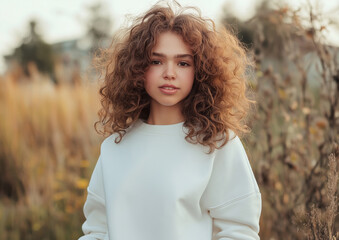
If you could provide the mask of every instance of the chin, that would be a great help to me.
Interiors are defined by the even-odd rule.
[[[157,102],[162,106],[167,107],[171,107],[176,106],[180,103],[177,101],[164,101],[160,102],[162,101]]]

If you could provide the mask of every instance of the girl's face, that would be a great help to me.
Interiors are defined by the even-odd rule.
[[[189,46],[185,43],[180,35],[172,32],[165,32],[160,34],[157,40],[157,43],[152,50],[151,60],[151,64],[145,74],[145,89],[151,98],[151,109],[154,107],[160,107],[164,106],[169,107],[181,107],[181,102],[191,91],[194,79],[194,63],[192,51]]]

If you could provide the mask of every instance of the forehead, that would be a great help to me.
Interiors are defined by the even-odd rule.
[[[189,45],[185,43],[183,39],[179,34],[171,32],[164,32],[159,35],[156,42],[156,45],[153,47],[152,52],[158,52],[167,55],[190,54],[192,54],[192,51]]]

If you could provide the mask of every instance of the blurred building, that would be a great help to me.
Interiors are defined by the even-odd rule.
[[[83,81],[82,76],[85,73],[90,71],[91,61],[92,57],[91,56],[90,45],[86,39],[73,39],[52,44],[52,47],[55,54],[55,76],[59,82],[76,83]]]
[[[318,49],[319,53],[311,40],[300,37],[294,37],[293,44],[291,49],[282,49],[281,52],[286,53],[294,53],[289,56],[281,56],[274,54],[265,54],[260,63],[262,71],[271,71],[280,73],[280,77],[285,78],[300,79],[304,77],[307,79],[309,85],[316,88],[320,87],[322,83],[323,74],[323,70],[321,65],[321,61],[318,54],[326,55],[328,57],[328,61],[331,61],[339,63],[339,47],[335,46],[328,45],[324,45],[322,49]],[[305,71],[303,77],[301,69]]]
[[[85,38],[81,39],[77,39],[67,40],[51,44],[53,50],[54,62],[54,76],[57,82],[74,84],[79,83],[84,80],[83,76],[91,73],[91,45],[89,41]],[[13,73],[17,73],[22,72],[21,65],[14,53],[9,55],[4,56],[5,61],[7,68],[7,72]]]

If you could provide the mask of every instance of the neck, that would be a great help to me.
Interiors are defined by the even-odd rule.
[[[184,121],[185,119],[182,113],[181,105],[179,104],[178,104],[174,106],[169,106],[169,107],[157,104],[152,102],[150,108],[150,113],[148,118],[147,121],[148,124],[157,125],[167,125],[179,123]]]

